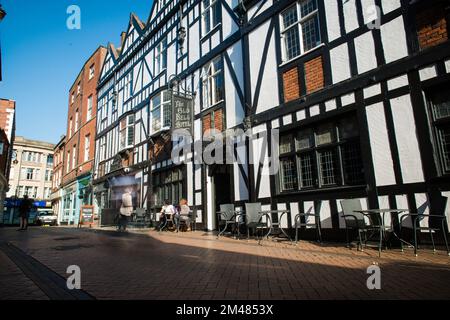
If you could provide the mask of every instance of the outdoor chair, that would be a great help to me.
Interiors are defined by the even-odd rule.
[[[160,229],[159,231],[162,232],[165,230],[169,231],[169,228],[172,228],[172,230],[177,229],[177,227],[175,221],[175,215],[166,215],[166,219],[164,224]]]
[[[319,243],[322,243],[322,234],[321,230],[320,217],[318,214],[314,214],[309,212],[310,213],[301,213],[295,216],[295,228],[296,232],[295,243],[298,244],[299,240],[299,229],[303,228],[314,227],[316,228],[318,240]],[[315,219],[314,223],[309,222],[310,218],[315,218]],[[301,220],[304,219],[303,221]]]
[[[198,215],[197,208],[195,208],[191,210],[189,215],[190,217],[191,230],[192,232],[196,231],[196,223]]]
[[[262,211],[262,203],[245,203],[246,212],[245,212],[247,232],[248,239],[250,239],[250,229],[252,229],[257,237],[260,245],[263,238],[268,238],[272,230],[272,225],[270,213]],[[264,230],[265,228],[269,230],[267,234],[259,240],[257,233],[258,230]],[[264,223],[263,220],[265,217],[266,221]]]
[[[237,230],[237,236],[239,240],[240,234],[240,225],[244,223],[240,218],[243,214],[236,211],[234,204],[224,204],[219,206],[221,211],[217,212],[218,218],[219,232],[217,238],[220,238],[227,230],[229,225],[234,226]],[[220,228],[223,227],[223,229]]]
[[[179,214],[179,217],[177,225],[177,232],[179,232],[183,224],[187,227],[186,228],[190,225],[192,231],[194,230],[194,226],[196,218],[196,215],[194,219],[194,210],[193,210],[187,206],[183,206]],[[186,219],[181,219],[181,217],[183,217]]]
[[[350,248],[351,244],[349,233],[350,230],[355,230],[358,234],[358,250],[364,251],[364,246],[374,235],[379,234],[379,244],[378,242],[379,255],[381,255],[383,241],[385,238],[385,228],[381,216],[361,213],[362,209],[360,200],[356,199],[349,199],[341,201],[343,212],[342,216],[345,222],[346,234],[348,247]],[[369,237],[366,236],[370,233]],[[364,236],[364,243],[363,240],[363,234]]]
[[[147,214],[145,209],[141,208],[137,208],[135,212],[134,222],[136,226],[145,227],[147,222]]]
[[[402,229],[408,228],[413,230],[414,238],[414,250],[415,256],[418,256],[418,233],[429,233],[433,248],[433,252],[436,252],[434,237],[435,233],[442,232],[448,255],[450,256],[450,251],[447,236],[447,229],[446,227],[447,223],[446,210],[448,203],[448,197],[440,197],[437,203],[437,214],[421,214],[415,213],[403,214],[400,218],[400,236],[402,233]],[[401,243],[402,252],[403,250],[403,243]],[[409,225],[407,222],[409,218]],[[434,225],[433,222],[437,222]]]

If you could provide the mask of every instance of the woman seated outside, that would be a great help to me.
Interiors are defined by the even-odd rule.
[[[165,200],[165,204],[162,208],[161,212],[160,213],[160,223],[158,227],[157,228],[158,231],[161,231],[162,228],[164,228],[167,222],[168,216],[172,216],[176,214],[176,210],[174,206],[172,205],[171,205],[169,200]]]
[[[188,201],[185,199],[181,199],[179,205],[178,212],[176,217],[178,229],[180,227],[180,223],[182,223],[183,222],[186,226],[186,230],[187,232],[190,228],[191,221],[190,214],[190,209],[188,205]]]

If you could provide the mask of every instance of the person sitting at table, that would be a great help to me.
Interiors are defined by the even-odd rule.
[[[177,226],[180,226],[180,223],[183,222],[185,223],[187,232],[190,228],[190,220],[191,220],[189,215],[190,213],[190,209],[188,205],[188,201],[185,199],[181,199],[179,205],[177,212],[176,218],[177,222]]]
[[[166,225],[168,216],[170,215],[171,216],[176,214],[176,210],[174,206],[170,204],[170,202],[169,200],[165,200],[164,205],[161,210],[160,215],[160,223],[157,229],[159,232]]]

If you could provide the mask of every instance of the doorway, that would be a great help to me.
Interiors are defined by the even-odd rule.
[[[232,172],[232,165],[216,165],[210,168],[210,174],[212,178],[213,186],[212,185],[213,197],[212,196],[213,201],[212,206],[213,212],[217,212],[220,211],[220,205],[233,203],[232,188],[233,177]],[[217,227],[218,222],[214,219],[214,227],[217,231]]]

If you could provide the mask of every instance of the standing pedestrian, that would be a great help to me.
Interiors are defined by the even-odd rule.
[[[119,227],[119,231],[126,231],[129,220],[129,219],[132,215],[133,211],[133,201],[132,192],[130,188],[127,188],[122,196],[122,204],[120,210]]]
[[[20,228],[18,231],[26,231],[28,228],[28,222],[30,211],[32,207],[31,201],[29,199],[27,195],[25,195],[19,207]]]

